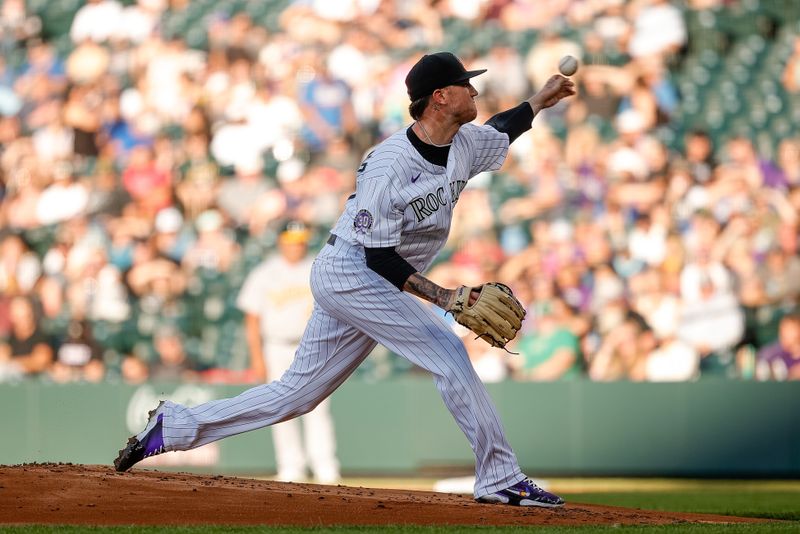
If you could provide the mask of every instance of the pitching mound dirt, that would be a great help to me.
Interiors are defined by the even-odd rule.
[[[281,483],[242,478],[137,470],[118,474],[111,467],[64,464],[26,464],[17,466],[0,466],[0,524],[165,525],[225,524],[232,525],[380,525],[403,524],[432,525],[638,525],[721,522],[752,522],[758,520],[725,516],[661,512],[571,503],[560,509],[515,508],[506,506],[478,504],[471,497],[429,492]]]

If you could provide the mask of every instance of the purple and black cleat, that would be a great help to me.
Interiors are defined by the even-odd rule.
[[[148,413],[148,420],[147,424],[142,432],[129,438],[125,448],[120,450],[118,456],[114,461],[114,465],[117,472],[124,472],[131,468],[132,466],[145,458],[165,452],[162,430],[162,425],[163,413],[160,411],[165,401],[161,401],[156,408]]]
[[[516,506],[529,506],[553,508],[562,506],[566,503],[561,497],[546,491],[538,486],[530,479],[527,478],[508,488],[476,499],[478,502],[487,503],[495,503],[506,504]]]

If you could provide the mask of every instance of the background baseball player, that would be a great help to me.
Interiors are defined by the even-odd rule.
[[[471,328],[494,345],[504,345],[519,329],[518,302],[500,288],[487,284],[475,291],[462,287],[454,289],[441,288],[423,276],[447,238],[454,205],[468,179],[481,172],[501,168],[511,142],[530,127],[535,113],[575,93],[573,83],[560,75],[552,76],[538,93],[518,106],[494,116],[483,126],[471,124],[478,114],[474,100],[478,93],[469,81],[486,70],[467,71],[453,54],[442,52],[423,56],[411,69],[405,81],[411,102],[409,110],[415,122],[382,142],[365,158],[358,170],[356,193],[351,196],[327,243],[314,262],[310,281],[316,304],[292,365],[280,380],[251,389],[234,398],[217,400],[191,408],[166,401],[153,410],[144,431],[131,438],[114,463],[122,472],[143,458],[169,450],[184,450],[296,417],[310,411],[342,384],[378,343],[432,373],[443,401],[468,439],[476,458],[475,498],[482,502],[551,507],[563,505],[563,499],[539,488],[522,473],[488,393],[472,367],[462,342],[445,321],[412,294],[453,313],[458,321],[467,315]]]
[[[245,330],[251,358],[251,369],[260,381],[277,380],[290,366],[313,307],[313,298],[309,282],[313,258],[308,255],[309,230],[301,223],[291,221],[278,237],[278,253],[267,258],[248,275],[237,298],[237,306],[245,313]],[[271,427],[276,456],[277,478],[283,481],[300,481],[306,478],[306,468],[310,467],[316,481],[323,484],[333,484],[339,480],[339,464],[335,454],[335,435],[329,406],[330,402],[326,399],[310,412],[296,419],[289,420]]]

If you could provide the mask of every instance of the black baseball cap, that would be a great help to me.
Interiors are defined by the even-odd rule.
[[[420,98],[431,94],[437,89],[462,82],[486,72],[487,69],[468,71],[457,57],[449,52],[439,52],[425,55],[411,68],[405,80],[409,97],[412,102]]]

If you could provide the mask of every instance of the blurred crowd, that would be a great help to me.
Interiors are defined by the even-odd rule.
[[[549,0],[317,0],[273,2],[275,28],[256,23],[247,3],[176,0],[88,0],[77,10],[69,28],[70,47],[56,47],[24,0],[1,0],[0,47],[25,53],[18,65],[0,61],[0,381],[32,376],[51,381],[252,380],[236,296],[247,274],[273,251],[286,221],[298,221],[313,231],[312,249],[320,247],[354,187],[358,162],[371,146],[410,122],[404,79],[409,67],[426,51],[450,49],[472,67],[490,70],[476,81],[480,121],[531,96],[556,69],[559,58],[569,53],[581,59],[577,96],[534,119],[534,128],[515,142],[501,171],[476,176],[460,197],[447,246],[429,275],[447,288],[497,279],[509,284],[530,310],[510,355],[461,332],[477,370],[485,381],[587,378],[598,381],[683,381],[709,377],[762,380],[800,379],[800,257],[797,250],[800,209],[800,139],[785,138],[768,157],[745,135],[716,136],[680,125],[681,95],[672,77],[690,41],[685,14],[735,3],[710,0]],[[202,33],[204,46],[193,49],[169,21],[206,7],[189,30]],[[489,27],[496,38],[479,46],[469,35]],[[798,91],[791,58],[784,81],[786,91]],[[667,130],[680,133],[672,144],[657,133]]]

